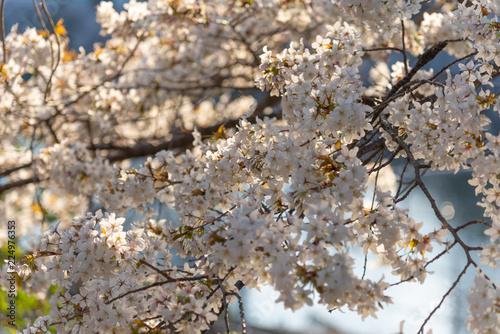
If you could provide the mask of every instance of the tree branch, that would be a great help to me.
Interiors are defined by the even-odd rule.
[[[177,136],[170,140],[155,145],[147,143],[139,143],[133,146],[120,146],[112,144],[103,144],[93,145],[96,150],[104,150],[117,151],[108,155],[106,159],[111,162],[116,162],[131,158],[142,157],[153,155],[162,150],[179,149],[186,149],[190,147],[194,139],[192,133],[185,133]],[[262,117],[266,116],[262,111],[267,107],[277,104],[281,99],[277,97],[268,95],[258,104],[254,115],[248,118],[248,122],[255,123],[257,117]],[[7,190],[42,181],[44,181],[37,176],[11,182],[0,186],[0,196]],[[239,122],[239,118],[198,130],[204,136],[209,136],[218,130],[221,125],[228,127],[235,127]],[[6,176],[18,170],[30,167],[31,163],[15,167],[1,173],[0,176]],[[269,116],[281,118],[281,111],[277,111]]]

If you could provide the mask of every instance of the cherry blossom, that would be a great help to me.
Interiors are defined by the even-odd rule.
[[[43,0],[39,9],[44,29],[11,30],[2,42],[0,88],[1,189],[3,218],[23,221],[22,235],[41,222],[44,229],[39,244],[14,267],[28,293],[47,300],[51,310],[18,330],[22,333],[41,333],[54,326],[57,332],[172,332],[202,333],[222,317],[229,332],[228,304],[237,303],[243,331],[247,328],[240,290],[271,286],[280,294],[276,301],[295,311],[316,301],[331,310],[352,310],[364,318],[375,317],[392,301],[391,286],[402,284],[425,283],[434,263],[440,263],[454,246],[464,253],[463,269],[442,298],[443,302],[468,270],[477,272],[469,293],[467,327],[475,333],[499,332],[498,287],[486,274],[497,268],[500,254],[500,136],[493,135],[486,111],[500,112],[494,84],[500,62],[498,1],[478,0],[454,4],[437,1],[425,7],[421,1],[310,0],[306,1],[255,0],[251,1],[131,0],[120,13],[106,0],[97,5],[97,20],[107,41],[90,50],[71,50],[62,21],[54,23]],[[455,227],[442,214],[422,175],[427,169],[456,172],[468,170],[485,215]],[[400,203],[419,187],[439,224],[417,221]],[[469,245],[460,235],[462,230],[476,224],[487,225],[482,246]],[[366,258],[375,257],[389,269],[387,276],[367,275]],[[445,51],[456,59],[439,67],[433,60]],[[420,334],[442,302],[421,322]],[[391,165],[397,159],[406,166],[396,174]],[[0,284],[5,291],[7,272],[2,269]],[[175,219],[164,214],[167,207],[176,211]],[[356,253],[365,255],[365,265],[356,258]],[[390,57],[403,56],[388,67]],[[59,287],[48,297],[49,285]]]

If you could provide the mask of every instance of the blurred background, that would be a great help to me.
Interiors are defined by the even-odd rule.
[[[348,333],[354,334],[393,333],[400,333],[400,322],[404,321],[404,333],[416,333],[428,315],[440,301],[443,295],[450,287],[464,265],[463,253],[458,247],[451,251],[449,255],[429,266],[429,270],[436,270],[438,274],[428,276],[424,286],[416,284],[402,284],[390,289],[389,293],[395,303],[378,314],[378,319],[368,318],[364,321],[356,313],[345,310],[336,310],[330,313],[321,305],[306,307],[294,313],[286,310],[281,305],[274,302],[278,295],[271,287],[265,287],[260,291],[243,291],[244,296],[246,317],[250,327],[248,333]],[[435,172],[428,173],[425,180],[447,219],[456,226],[463,224],[468,221],[482,218],[482,211],[475,203],[479,200],[474,195],[474,190],[467,182],[470,176],[469,172],[463,171],[456,174]],[[62,17],[71,41],[70,47],[77,50],[81,45],[88,51],[92,50],[94,43],[106,41],[104,37],[99,35],[99,27],[95,21],[95,8],[100,0],[47,0],[46,3],[56,23]],[[426,330],[432,328],[434,333],[447,334],[467,334],[465,319],[467,315],[466,308],[466,297],[475,272],[470,268],[467,274],[426,326]],[[20,31],[33,26],[41,28],[31,0],[6,0],[5,9],[6,32],[10,31],[12,25],[17,24]],[[402,205],[410,209],[410,214],[417,221],[426,221],[428,232],[440,226],[422,193],[417,189]],[[378,262],[378,258],[369,256],[367,260],[368,278],[378,279],[384,274],[386,278],[391,276],[391,269]],[[485,239],[482,226],[472,226],[460,232],[471,246],[480,245]],[[490,113],[494,134],[498,133],[500,123],[497,115]],[[361,274],[364,260],[363,253],[356,254],[357,269]],[[403,169],[403,163],[396,161],[393,165],[396,176]],[[232,307],[232,314],[235,324],[239,322],[239,312],[237,307]],[[126,1],[114,0],[115,8],[121,9]],[[444,54],[437,62],[447,63],[451,58]],[[495,276],[490,272],[490,278],[499,281],[500,275]],[[127,217],[133,219],[134,213]],[[170,211],[171,217],[176,216]],[[370,64],[364,64],[367,69]],[[232,327],[237,330],[237,324]]]

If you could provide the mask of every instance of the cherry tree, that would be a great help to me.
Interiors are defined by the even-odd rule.
[[[484,271],[497,268],[500,254],[500,136],[491,133],[486,110],[500,111],[492,81],[500,72],[500,6],[497,0],[446,1],[276,0],[168,0],[130,1],[120,13],[104,0],[97,8],[97,19],[107,40],[90,51],[69,49],[64,22],[52,19],[44,0],[33,3],[43,29],[4,30],[2,13],[2,38],[0,82],[1,200],[3,221],[15,219],[18,236],[28,236],[42,225],[43,234],[33,253],[18,261],[14,269],[24,281],[22,289],[41,299],[50,298],[50,312],[19,329],[21,333],[58,332],[85,333],[204,332],[220,317],[229,331],[228,304],[237,303],[244,333],[245,315],[240,290],[271,286],[280,294],[277,302],[294,311],[316,300],[326,308],[356,311],[362,319],[373,317],[391,302],[391,286],[425,284],[431,265],[445,260],[451,248],[461,248],[461,272],[417,332],[429,331],[427,323],[468,271],[475,272],[474,283],[469,287],[467,328],[474,333],[497,333],[500,329],[500,290]],[[475,188],[485,215],[455,227],[442,214],[422,175],[427,170],[472,171],[470,183]],[[421,189],[441,226],[415,221],[400,203],[416,189]],[[367,256],[376,256],[392,269],[391,277],[368,278],[353,269],[364,266],[352,256],[358,248]],[[485,225],[489,243],[470,246],[462,235],[475,224]],[[179,219],[167,222],[161,210],[167,206],[176,209]],[[455,59],[437,68],[434,58],[446,52]],[[405,168],[395,176],[390,163],[402,160]],[[9,265],[2,267],[2,290],[6,288]],[[139,218],[126,222],[124,217],[132,208]],[[186,259],[182,267],[173,262],[174,255]],[[144,157],[140,166],[133,165],[138,157]],[[389,68],[390,58],[398,60]]]

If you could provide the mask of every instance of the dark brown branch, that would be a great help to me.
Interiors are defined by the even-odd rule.
[[[476,224],[482,224],[486,226],[491,228],[491,224],[490,224],[483,220],[472,220],[474,221],[470,221],[462,225],[457,227],[456,230],[457,231],[458,231],[469,226]]]
[[[47,37],[51,34],[50,33],[46,25],[41,12],[38,4],[36,0],[33,0],[33,5],[38,18],[44,32]],[[51,55],[51,63],[50,68],[52,69],[54,66],[53,48],[52,44],[52,40],[48,37],[47,39],[49,43]],[[44,95],[44,100],[46,100],[47,94],[47,92],[50,86],[49,81],[45,76],[39,73],[38,75],[40,75],[43,79],[46,84],[46,91]]]
[[[425,268],[440,258],[445,254],[449,252],[457,243],[457,241],[454,241],[450,246],[446,247],[446,249],[441,252],[437,255],[431,260],[427,262],[424,266],[424,268]],[[398,282],[391,284],[391,287],[396,286],[409,281],[413,280],[415,278],[412,274],[412,276]]]
[[[33,183],[36,185],[35,190],[35,198],[36,202],[42,213],[41,228],[43,232],[44,229],[44,224],[47,219],[47,212],[42,203],[41,198],[41,193],[39,183],[35,181],[38,177],[38,175],[35,163],[33,163],[32,166],[33,176],[32,174]],[[34,125],[33,130],[32,137],[29,145],[29,149],[31,157],[31,161],[35,162],[35,156],[34,147],[38,125]]]
[[[428,80],[432,81],[438,78],[442,73],[455,64],[471,57],[475,56],[478,52],[476,51],[477,52],[473,52],[461,58],[457,59],[445,66],[439,71],[430,79]]]

